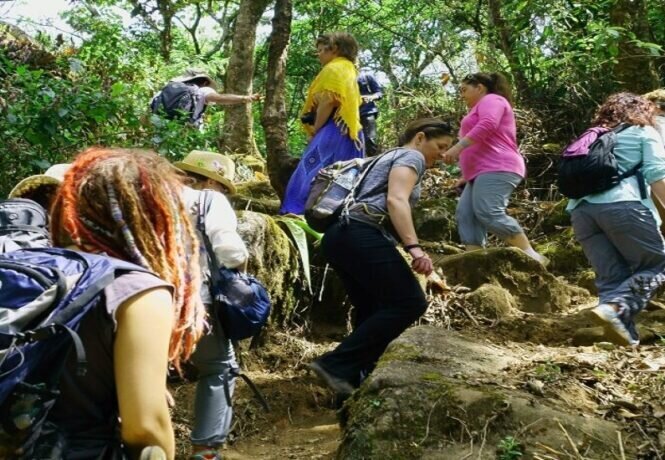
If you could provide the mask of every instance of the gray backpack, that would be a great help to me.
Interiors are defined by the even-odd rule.
[[[47,213],[41,205],[32,200],[21,198],[0,200],[0,254],[24,248],[45,248],[51,246],[48,230],[48,222]]]
[[[152,100],[150,106],[152,113],[164,115],[168,119],[174,119],[182,117],[186,118],[190,123],[197,124],[201,118],[206,108],[205,103],[200,111],[196,110],[199,97],[198,88],[196,85],[172,81],[167,84]]]

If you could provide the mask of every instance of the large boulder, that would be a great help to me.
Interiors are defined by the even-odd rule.
[[[409,330],[391,344],[368,379],[345,405],[344,437],[338,453],[338,459],[456,459],[460,458],[491,459],[497,458],[497,447],[505,444],[508,437],[518,437],[520,451],[525,458],[578,449],[587,458],[604,458],[610,446],[615,446],[620,426],[611,422],[581,415],[578,408],[567,407],[563,404],[550,404],[548,400],[533,394],[529,388],[504,381],[507,368],[519,368],[524,365],[525,358],[506,348],[479,343],[454,332],[427,326],[420,326]],[[540,364],[534,368],[544,375],[559,369],[553,366],[544,367]],[[635,458],[634,446],[625,445],[626,458]]]
[[[283,323],[290,319],[297,301],[297,295],[301,285],[300,280],[300,264],[297,252],[287,235],[270,216],[250,211],[238,212],[238,232],[247,246],[250,256],[248,266],[248,272],[256,276],[266,287],[270,295],[273,306],[272,319]]]
[[[530,258],[523,251],[513,248],[493,248],[466,252],[461,254],[434,258],[435,266],[441,268],[449,283],[462,285],[474,290],[484,284],[489,283],[505,288],[511,293],[517,302],[518,308],[525,312],[544,313],[566,309],[574,302],[589,296],[586,290],[570,285],[548,272],[543,265]]]

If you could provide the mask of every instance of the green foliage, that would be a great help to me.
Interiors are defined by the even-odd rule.
[[[54,65],[48,68],[16,62],[0,47],[0,164],[6,179],[0,186],[0,196],[5,196],[16,182],[25,176],[39,173],[52,164],[71,161],[74,155],[88,146],[97,145],[154,149],[172,160],[179,159],[192,149],[215,149],[221,135],[222,113],[214,108],[207,112],[206,130],[200,131],[177,120],[170,121],[151,114],[149,108],[150,99],[168,80],[189,66],[197,66],[197,62],[187,57],[189,43],[181,39],[182,33],[174,32],[174,40],[178,47],[171,63],[166,64],[159,54],[159,43],[153,35],[143,30],[125,30],[120,17],[104,11],[101,16],[93,16],[87,10],[74,8],[66,15],[73,28],[87,38],[77,47],[57,45],[42,39],[56,57]],[[210,63],[207,67],[212,73],[223,65],[224,58]]]
[[[522,444],[515,438],[511,436],[505,436],[499,443],[497,447],[497,460],[516,460],[520,458],[524,455],[523,448]]]
[[[316,232],[312,232],[306,224],[306,223],[299,219],[284,216],[275,217],[275,221],[283,226],[287,230],[291,237],[291,239],[298,251],[302,264],[303,272],[310,295],[312,292],[312,288],[310,266],[309,262],[310,258],[307,238],[307,234],[316,234]],[[306,228],[311,231],[306,232]]]

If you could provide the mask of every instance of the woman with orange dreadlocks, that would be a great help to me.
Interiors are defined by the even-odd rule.
[[[91,148],[78,155],[65,177],[52,209],[51,230],[55,246],[70,247],[92,253],[102,253],[137,264],[151,271],[154,275],[138,271],[120,275],[104,292],[103,301],[83,318],[79,331],[90,364],[84,377],[76,374],[74,362],[69,362],[60,386],[61,395],[48,418],[66,435],[68,459],[107,458],[127,458],[172,459],[174,455],[174,437],[166,399],[166,375],[169,362],[178,370],[181,361],[188,358],[203,329],[205,313],[198,292],[200,281],[197,239],[181,197],[182,184],[176,169],[153,152],[117,149]]]

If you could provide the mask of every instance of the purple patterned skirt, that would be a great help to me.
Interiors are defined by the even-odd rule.
[[[358,149],[352,139],[342,133],[331,117],[325,125],[317,132],[308,145],[296,169],[289,180],[280,212],[282,214],[292,213],[300,215],[304,214],[304,208],[313,178],[320,169],[335,162],[347,160],[364,156],[363,149]],[[361,145],[364,145],[362,132],[360,132]]]

